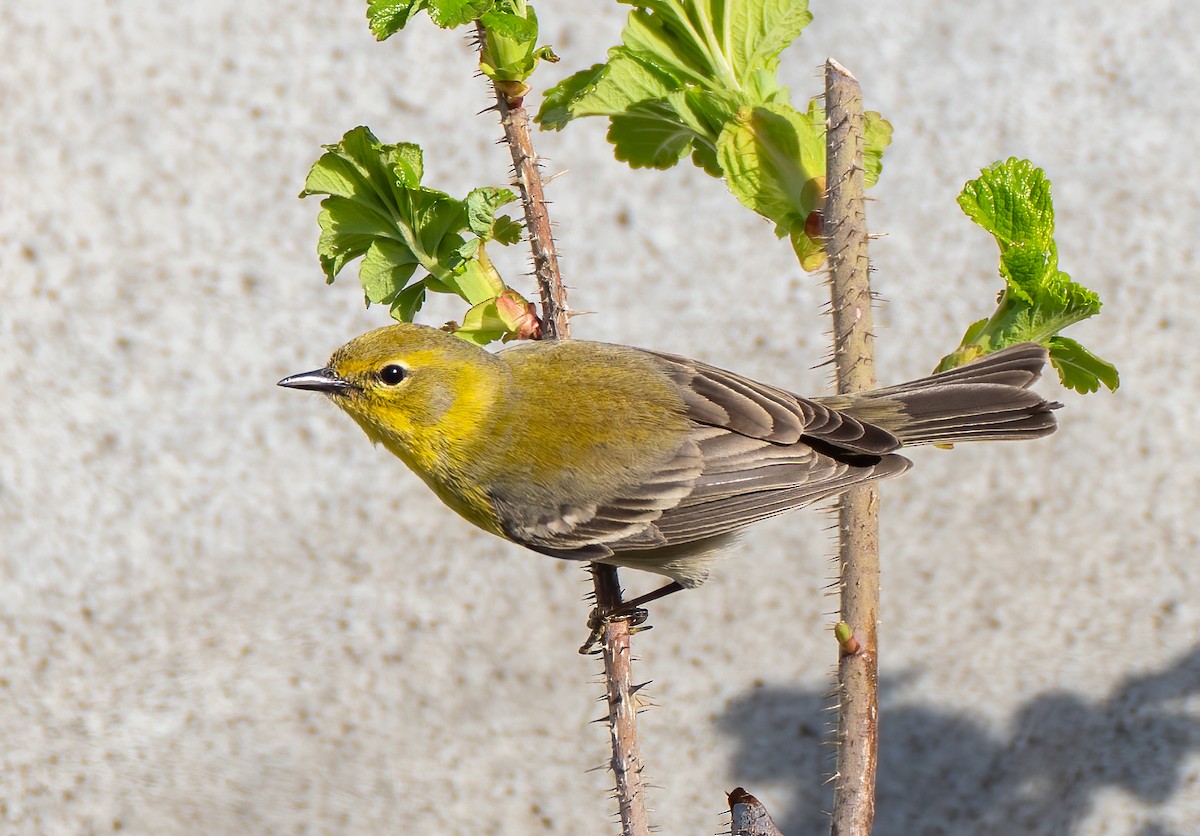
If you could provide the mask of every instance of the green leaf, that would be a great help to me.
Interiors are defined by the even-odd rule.
[[[318,243],[318,253],[327,282],[331,283],[347,262],[363,256],[374,239],[391,234],[392,225],[371,206],[331,197],[321,202],[322,210],[317,218],[322,231]]]
[[[480,345],[485,345],[498,339],[537,339],[541,333],[541,325],[531,304],[512,289],[506,289],[495,297],[480,301],[467,312],[462,325],[454,331],[457,336]]]
[[[882,171],[882,158],[885,148],[891,143],[893,131],[892,125],[877,112],[867,110],[864,114],[864,188],[870,188],[877,183]]]
[[[1114,366],[1093,354],[1073,339],[1060,336],[1049,339],[1050,361],[1057,371],[1062,385],[1084,394],[1096,391],[1102,383],[1111,391],[1115,391],[1119,385],[1119,374]]]
[[[804,0],[641,0],[628,18],[620,46],[610,49],[608,62],[572,75],[548,92],[537,119],[545,128],[560,129],[573,117],[602,115],[614,118],[628,115],[629,110],[666,99],[673,93],[701,91],[726,97],[732,103],[722,108],[727,120],[741,106],[787,102],[786,93],[775,77],[780,52],[796,38],[811,19]],[[706,133],[713,144],[723,125],[717,124]],[[680,123],[686,123],[687,113],[679,110]]]
[[[516,196],[510,189],[495,187],[484,187],[471,190],[466,199],[467,223],[471,231],[481,239],[488,240],[492,238],[497,221],[495,214],[497,209],[516,200]]]
[[[600,79],[610,71],[609,64],[596,64],[591,67],[572,74],[545,92],[540,108],[534,119],[544,130],[562,130],[575,114],[574,108],[583,95],[592,91]],[[577,115],[596,115],[581,113]]]
[[[463,201],[422,185],[423,163],[421,148],[409,143],[383,144],[364,126],[348,132],[338,144],[330,146],[309,172],[302,195],[324,194],[318,219],[321,229],[317,251],[328,280],[332,282],[347,264],[361,257],[359,277],[367,303],[390,304],[393,316],[408,320],[421,308],[427,291],[455,293],[473,305],[506,292],[506,286],[485,253],[483,242],[495,238],[507,243],[520,238],[520,226],[506,216],[496,220],[495,211],[516,198],[511,190],[498,187],[477,188]]]
[[[537,47],[538,26],[534,9],[523,0],[369,0],[367,14],[372,31],[378,40],[384,40],[403,28],[418,12],[425,10],[436,25],[445,29],[454,28],[479,20],[484,28],[484,43],[479,66],[492,81],[523,82],[532,72],[539,60],[558,61],[550,47]]]
[[[535,68],[539,60],[558,61],[557,57],[549,47],[537,47],[538,29],[537,17],[532,6],[515,0],[497,0],[494,9],[481,16],[481,22],[484,27],[484,43],[480,61],[481,70],[494,81],[518,83],[522,85]]]
[[[387,147],[385,152],[387,162],[393,166],[393,172],[400,184],[405,188],[414,189],[419,187],[424,175],[423,164],[423,152],[419,145],[412,143],[400,143]],[[381,150],[385,147],[380,145]]]
[[[569,76],[547,92],[536,119],[544,128],[561,130],[571,118],[589,116],[614,116],[623,114],[627,109],[639,103],[664,99],[673,89],[680,89],[669,76],[650,65],[645,64],[615,47],[610,53],[610,61],[605,64],[598,64]]]
[[[624,113],[611,119],[607,138],[615,147],[616,158],[627,163],[634,168],[647,167],[661,169],[670,168],[690,152],[696,134],[689,127],[681,123],[672,107],[664,101],[649,101],[632,106]]]
[[[967,183],[958,199],[959,205],[970,218],[995,236],[1003,251],[1013,244],[1023,244],[1043,250],[1049,249],[1053,241],[1054,213],[1050,191],[1050,184],[1043,171],[1028,160],[1010,158],[1007,162],[996,163],[982,171],[980,177]]]
[[[699,136],[708,138],[714,143],[727,122],[734,118],[742,105],[741,97],[724,91],[708,91],[695,87],[669,93],[665,99],[682,122]]]
[[[686,156],[712,176],[723,176],[731,193],[747,206],[775,222],[776,234],[789,237],[805,269],[815,269],[823,263],[819,209],[824,177],[824,115],[814,100],[803,115],[789,106],[787,89],[778,83],[779,54],[796,39],[811,20],[807,0],[621,0],[635,6],[622,33],[622,44],[609,50],[607,62],[572,75],[548,92],[537,119],[545,128],[560,130],[574,117],[607,116],[610,122],[607,135],[617,158],[633,167],[670,168]],[[868,112],[865,119],[864,162],[866,185],[873,185],[880,175],[883,150],[891,141],[892,127],[875,112]]]
[[[496,0],[427,0],[429,14],[434,23],[441,28],[454,28],[471,22],[478,18],[491,9]]]
[[[428,6],[428,0],[369,0],[367,14],[371,30],[377,40],[382,41],[404,28],[414,15]]]
[[[469,303],[475,305],[487,299],[494,298],[505,290],[505,285],[493,268],[488,264],[484,264],[477,258],[463,263],[459,269],[443,280],[447,287]]]
[[[823,114],[813,107],[805,115],[785,105],[774,104],[742,109],[721,134],[717,147],[717,156],[731,192],[747,207],[775,222],[777,236],[791,236],[798,255],[810,249],[800,238],[805,236],[804,229],[810,215],[819,209],[823,197],[825,156]]]
[[[481,346],[487,345],[502,338],[509,331],[498,312],[495,298],[491,298],[474,305],[465,315],[462,325],[454,331],[455,335],[468,341]]]
[[[1074,281],[1058,267],[1058,250],[1054,237],[1054,214],[1050,184],[1043,171],[1028,161],[1011,158],[982,170],[980,177],[967,183],[957,201],[966,215],[993,235],[1000,249],[1000,273],[1006,285],[991,316],[967,329],[958,349],[942,359],[938,370],[952,368],[976,357],[1016,343],[1031,341],[1049,346],[1052,360],[1064,385],[1082,392],[1096,391],[1101,383],[1115,389],[1119,379],[1116,369],[1073,340],[1058,335],[1064,328],[1101,312],[1100,296]]]
[[[531,42],[537,40],[538,30],[536,16],[527,17],[511,12],[494,9],[481,16],[481,21],[485,27],[496,35],[517,42]]]
[[[523,225],[506,214],[497,218],[492,230],[492,239],[503,245],[511,245],[520,242],[523,229]]]
[[[380,238],[373,241],[368,248],[360,266],[359,276],[367,301],[375,303],[391,303],[404,288],[413,275],[419,264],[412,251],[402,245],[390,240]]]
[[[1068,326],[1099,313],[1101,306],[1096,294],[1072,281],[1062,271],[1055,271],[1052,275],[1044,277],[1042,283],[1035,287],[1031,287],[1032,295],[1026,298],[1021,293],[1007,292],[1002,296],[996,312],[976,340],[986,339],[990,350],[1025,341],[1044,343]]]
[[[743,80],[751,71],[761,68],[773,70],[777,67],[780,53],[790,45],[813,19],[806,0],[767,0],[763,2],[747,3],[732,2],[727,4],[730,31],[733,46],[732,53],[734,64]]]
[[[423,306],[426,296],[426,287],[424,281],[418,281],[411,284],[398,294],[391,304],[391,316],[398,321],[412,322],[416,314]]]
[[[668,75],[674,83],[674,90],[688,84],[709,85],[718,88],[737,89],[738,85],[728,58],[722,53],[719,45],[703,31],[704,25],[696,26],[696,0],[684,4],[673,0],[649,0],[629,14],[622,38],[624,51],[647,66],[652,66]],[[699,0],[699,6],[709,6],[705,0]]]
[[[422,10],[427,11],[432,21],[441,28],[454,28],[471,22],[484,15],[496,4],[497,0],[368,0],[367,15],[372,33],[380,42],[404,28],[413,17]]]
[[[826,259],[822,241],[820,237],[811,233],[807,222],[794,222],[788,231],[789,239],[800,265],[805,271],[812,272],[818,269],[825,263]],[[814,213],[818,218],[820,213]]]

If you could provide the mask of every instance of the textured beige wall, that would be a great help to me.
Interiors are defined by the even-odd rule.
[[[69,2],[0,8],[0,704],[0,830],[7,832],[263,833],[611,833],[605,755],[594,660],[581,658],[583,573],[471,531],[325,402],[273,387],[279,376],[317,366],[343,340],[384,320],[363,308],[353,278],[326,289],[314,256],[317,202],[294,199],[320,146],[357,124],[426,146],[428,181],[453,193],[504,179],[507,163],[486,95],[464,37],[420,25],[382,46],[369,39],[360,4]],[[919,451],[915,471],[884,488],[883,753],[879,833],[1189,833],[1200,819],[1200,552],[1196,543],[1197,281],[1196,77],[1197,6],[1156,0],[1120,8],[1081,2],[918,3],[814,3],[815,21],[783,68],[797,99],[819,88],[818,64],[830,54],[852,69],[897,130],[871,210],[880,307],[880,379],[892,382],[925,371],[983,308],[995,281],[993,244],[960,215],[953,197],[980,166],[1007,155],[1031,156],[1054,179],[1062,266],[1102,295],[1110,307],[1077,335],[1123,370],[1121,391],[1084,398],[1042,386],[1065,403],[1060,434],[1036,445]],[[747,784],[792,835],[819,831],[828,802],[823,724],[831,663],[828,517],[811,511],[762,525],[707,587],[660,604],[637,649],[659,707],[642,716],[654,807],[665,834],[712,833],[721,827],[722,791]],[[611,159],[598,120],[538,138],[550,172],[569,171],[550,187],[575,308],[577,335],[686,353],[806,392],[825,386],[824,287],[798,271],[769,228],[697,171],[631,172]],[[537,76],[544,84],[601,58],[624,18],[615,3],[544,0],[544,34],[565,59]],[[526,264],[516,252],[503,264],[513,281]]]

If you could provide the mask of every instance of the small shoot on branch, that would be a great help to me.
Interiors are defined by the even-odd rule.
[[[1059,270],[1050,182],[1042,170],[1029,161],[1012,158],[982,170],[980,177],[967,183],[957,201],[967,216],[994,236],[1000,249],[1000,274],[1006,282],[991,316],[971,324],[957,349],[942,360],[936,370],[944,371],[1010,345],[1028,341],[1047,345],[1052,363],[1063,385],[1082,393],[1095,392],[1101,384],[1114,391],[1120,383],[1117,368],[1087,350],[1075,340],[1058,335],[1065,327],[1100,313],[1100,297]]]
[[[441,28],[451,29],[478,21],[483,25],[484,40],[480,63],[481,71],[501,88],[510,102],[516,102],[528,92],[526,81],[541,59],[553,63],[559,60],[549,46],[537,47],[538,25],[534,9],[524,0],[369,0],[367,15],[373,35],[381,42],[400,30],[420,11],[427,11],[432,21]]]

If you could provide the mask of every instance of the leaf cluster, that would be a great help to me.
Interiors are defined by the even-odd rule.
[[[486,243],[513,244],[520,240],[521,225],[508,216],[495,213],[517,197],[507,188],[485,187],[474,189],[462,200],[423,185],[423,155],[419,146],[411,143],[383,144],[364,126],[348,131],[339,143],[329,146],[309,172],[301,196],[324,195],[318,220],[321,230],[317,254],[330,284],[347,264],[360,258],[359,277],[368,304],[387,304],[394,319],[411,321],[424,302],[428,291],[457,294],[472,306],[455,333],[480,344],[531,330],[537,321],[528,302],[506,286],[486,253]]]
[[[524,95],[528,88],[524,83],[542,59],[555,63],[558,59],[549,47],[537,47],[538,23],[533,7],[524,0],[369,0],[367,15],[371,29],[378,40],[382,41],[404,28],[419,12],[426,11],[433,22],[441,28],[454,28],[478,21],[483,28],[484,38],[480,69],[495,82],[514,86],[513,95]]]
[[[797,38],[812,19],[805,0],[621,0],[633,6],[622,34],[622,44],[609,49],[607,62],[573,74],[548,92],[537,118],[544,128],[561,129],[578,116],[608,116],[608,135],[616,157],[634,167],[668,169],[687,156],[710,175],[723,178],[731,192],[746,206],[774,222],[777,235],[789,238],[804,269],[815,270],[823,264],[820,215],[825,169],[825,116],[815,99],[802,112],[790,105],[788,89],[780,85],[777,75],[780,54]],[[876,113],[867,113],[864,180],[871,186],[879,177],[883,149],[890,142],[891,126]]]
[[[1091,353],[1077,341],[1058,335],[1066,327],[1101,312],[1100,296],[1073,280],[1058,267],[1058,252],[1054,236],[1054,213],[1050,183],[1043,170],[1027,160],[1011,158],[982,170],[979,178],[967,182],[957,201],[968,217],[993,235],[1000,249],[999,272],[1005,283],[992,316],[974,322],[966,331],[958,349],[943,358],[937,370],[953,368],[979,356],[1016,343],[1029,341],[1045,344],[1063,385],[1083,393],[1096,391],[1101,384],[1114,391],[1120,383],[1116,367]]]

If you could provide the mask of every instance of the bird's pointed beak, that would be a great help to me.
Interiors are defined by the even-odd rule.
[[[317,391],[329,394],[343,394],[353,387],[349,382],[341,378],[329,367],[292,375],[279,381],[277,385],[288,388]]]

